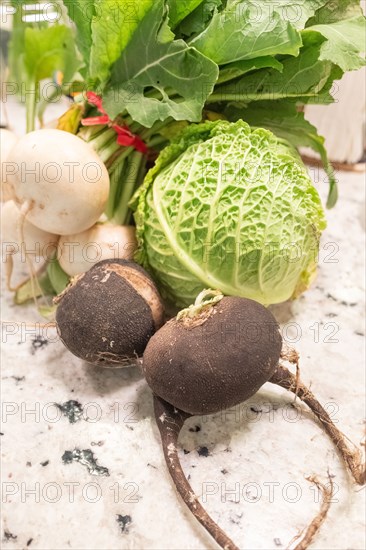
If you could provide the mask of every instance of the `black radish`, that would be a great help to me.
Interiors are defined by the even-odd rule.
[[[164,315],[163,306],[158,292],[151,278],[138,264],[125,260],[117,259],[101,261],[85,273],[73,279],[70,285],[54,300],[58,305],[56,312],[56,327],[61,340],[74,355],[90,363],[102,366],[120,366],[133,364],[143,353],[150,338],[162,326]]]
[[[160,431],[165,458],[171,476],[178,491],[186,505],[222,548],[229,550],[238,550],[236,546],[211,518],[197,499],[182,469],[178,455],[178,436],[185,422],[192,415],[214,413],[240,403],[254,395],[265,382],[276,384],[292,392],[311,409],[337,447],[349,471],[357,483],[365,484],[365,467],[361,459],[361,453],[357,448],[351,449],[343,433],[336,427],[327,413],[310,391],[300,380],[298,374],[298,354],[293,350],[285,350],[277,322],[267,308],[252,300],[234,297],[225,297],[218,291],[207,291],[201,293],[194,304],[169,321],[150,339],[143,356],[143,370],[147,381],[154,393],[155,416]],[[311,478],[322,489],[323,502],[319,513],[309,526],[296,549],[300,550],[308,546],[323,522],[331,502],[332,482],[328,488]],[[281,362],[281,358],[297,365],[297,375],[292,374]]]

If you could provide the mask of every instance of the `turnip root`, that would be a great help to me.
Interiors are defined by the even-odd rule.
[[[41,229],[54,234],[68,235],[82,232],[94,225],[104,211],[109,193],[109,176],[105,166],[94,151],[82,140],[67,132],[52,129],[31,132],[22,137],[12,150],[5,164],[5,181],[12,186],[15,199],[30,222]]]
[[[0,131],[0,150],[1,172],[1,202],[5,202],[13,198],[12,188],[5,180],[5,162],[8,158],[11,151],[15,145],[19,138],[12,132],[6,129],[1,128]]]
[[[65,346],[76,356],[90,363],[102,366],[128,366],[135,363],[142,354],[150,338],[162,325],[164,312],[161,300],[153,281],[137,263],[117,259],[101,261],[85,273],[75,278],[71,285],[55,300],[58,305],[56,312],[56,325],[58,333]]]
[[[73,276],[86,272],[94,265],[103,260],[120,258],[121,259],[132,260],[137,244],[134,226],[120,226],[108,223],[97,223],[91,228],[81,233],[68,236],[62,236],[59,241],[58,256],[59,263],[62,268],[68,275]]]
[[[58,236],[44,231],[33,225],[27,220],[23,220],[19,209],[12,199],[2,205],[1,214],[1,235],[3,260],[6,264],[7,268],[8,289],[14,290],[11,285],[11,278],[14,259],[26,265],[31,272],[31,276],[37,271],[43,267],[46,262],[52,257],[57,248]]]
[[[337,447],[344,462],[355,481],[360,484],[365,483],[365,466],[362,462],[360,450],[350,448],[344,435],[338,430],[325,410],[299,379],[280,363],[281,358],[297,364],[298,358],[296,351],[291,353],[282,346],[282,339],[276,320],[265,307],[249,299],[223,296],[219,291],[203,291],[197,298],[195,305],[179,313],[177,317],[167,322],[150,340],[143,355],[143,370],[147,381],[155,394],[154,401],[155,415],[161,436],[165,458],[170,474],[181,497],[194,515],[223,549],[237,550],[236,546],[209,516],[199,502],[182,470],[177,451],[179,434],[186,420],[193,415],[213,413],[238,404],[255,394],[262,385],[268,381],[290,390],[309,406]],[[298,548],[306,548],[323,521],[329,507],[325,501],[319,514],[311,524],[305,537]]]

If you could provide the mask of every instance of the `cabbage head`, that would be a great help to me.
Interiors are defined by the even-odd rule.
[[[252,298],[266,305],[281,302],[298,295],[307,288],[315,275],[320,235],[326,224],[320,199],[297,152],[290,144],[264,129],[253,129],[240,119],[236,124],[221,120],[188,126],[160,155],[154,167],[148,172],[144,183],[133,200],[139,247],[136,258],[153,276],[164,297],[179,307],[191,304],[200,291],[206,288],[218,288],[225,294]]]

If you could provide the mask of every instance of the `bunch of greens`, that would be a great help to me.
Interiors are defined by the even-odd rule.
[[[333,207],[337,199],[336,181],[324,147],[324,140],[304,117],[304,106],[310,103],[327,104],[336,100],[336,82],[346,71],[358,69],[365,63],[362,54],[365,50],[365,21],[358,0],[276,0],[59,0],[52,4],[60,8],[58,21],[41,24],[25,24],[21,15],[26,0],[11,0],[17,9],[10,53],[14,76],[26,86],[28,131],[33,129],[36,111],[41,119],[46,101],[40,101],[40,82],[56,73],[63,75],[55,88],[74,100],[69,110],[60,118],[58,128],[77,134],[97,151],[109,172],[111,185],[106,217],[118,225],[131,223],[131,198],[148,176],[134,205],[140,244],[140,261],[153,272],[169,298],[181,305],[189,304],[203,286],[216,286],[228,293],[250,296],[266,304],[281,301],[306,289],[314,273],[319,236],[325,224],[320,202],[297,152],[301,146],[310,146],[320,155],[330,183],[327,207]],[[291,243],[300,252],[294,261],[289,260],[286,247]],[[203,258],[203,249],[210,247],[208,258]],[[264,162],[259,173],[258,162]]]
[[[269,0],[142,0],[134,2],[127,0],[63,0],[70,17],[75,22],[77,41],[84,60],[83,74],[87,86],[103,94],[105,108],[111,118],[126,114],[135,123],[137,132],[144,131],[139,127],[161,129],[161,125],[177,121],[200,122],[205,108],[231,121],[242,119],[254,126],[268,128],[281,137],[289,140],[295,147],[310,146],[320,154],[330,180],[329,207],[335,204],[337,197],[335,181],[324,147],[324,140],[304,117],[302,106],[311,103],[331,103],[334,99],[331,92],[335,81],[346,71],[360,68],[365,63],[360,54],[365,50],[365,21],[358,0],[342,0],[336,3],[328,0],[280,0],[276,2]]]

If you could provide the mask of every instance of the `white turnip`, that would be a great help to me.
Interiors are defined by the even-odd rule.
[[[1,237],[3,262],[6,263],[7,269],[8,287],[11,288],[10,280],[12,273],[14,259],[19,265],[24,264],[30,272],[31,276],[42,267],[54,255],[57,248],[58,236],[44,231],[35,226],[27,220],[22,219],[21,212],[13,200],[10,200],[2,205],[1,214]]]
[[[61,267],[68,275],[73,276],[86,272],[94,265],[103,260],[119,258],[129,260],[132,258],[137,246],[134,226],[121,226],[108,223],[98,223],[89,229],[79,234],[64,236],[60,238],[58,250],[58,260]]]
[[[5,181],[12,186],[15,200],[28,220],[33,224],[43,230],[54,234],[67,235],[82,232],[94,225],[104,211],[109,193],[109,177],[106,167],[90,146],[79,138],[67,132],[52,129],[35,131],[23,136],[12,150],[5,164]]]
[[[0,131],[0,150],[1,172],[1,201],[4,202],[10,200],[12,197],[12,190],[10,184],[5,182],[5,164],[12,149],[15,145],[19,138],[12,132],[6,129],[2,128]]]

